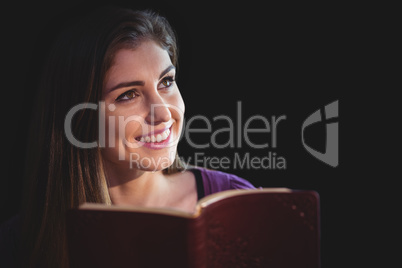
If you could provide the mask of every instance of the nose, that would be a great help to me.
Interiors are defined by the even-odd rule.
[[[168,106],[165,102],[159,95],[156,96],[151,98],[148,104],[149,110],[147,115],[145,119],[148,124],[152,125],[156,125],[161,124],[161,123],[170,121],[172,117],[172,115]]]

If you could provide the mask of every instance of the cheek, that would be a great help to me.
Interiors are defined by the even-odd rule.
[[[177,90],[174,95],[169,98],[168,103],[170,105],[170,109],[173,117],[178,121],[183,121],[185,109],[185,105],[179,90]]]
[[[126,114],[126,115],[114,113],[106,114],[105,121],[105,138],[106,146],[111,148],[116,147],[121,143],[124,138],[129,142],[133,142],[134,134],[138,133],[139,136],[141,133],[143,118],[137,115],[130,115]]]

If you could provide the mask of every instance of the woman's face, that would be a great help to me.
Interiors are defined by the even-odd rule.
[[[116,53],[111,67],[107,73],[103,90],[103,100],[105,104],[105,147],[102,152],[102,156],[107,163],[122,164],[131,168],[152,171],[161,170],[171,165],[174,160],[183,123],[184,103],[175,81],[175,69],[166,50],[162,49],[155,41],[144,41],[134,49],[121,49]]]

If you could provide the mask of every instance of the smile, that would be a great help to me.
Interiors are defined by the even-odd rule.
[[[149,135],[136,138],[136,140],[145,143],[155,143],[155,142],[159,143],[166,140],[169,136],[170,134],[170,130],[169,128],[167,129],[161,133],[157,134],[154,133],[154,134]]]

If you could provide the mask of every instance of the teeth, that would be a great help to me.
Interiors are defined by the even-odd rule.
[[[166,140],[170,133],[170,130],[168,129],[163,132],[164,133],[158,134],[157,133],[156,137],[153,135],[142,137],[138,140],[141,142],[148,142],[146,143],[153,142],[160,142],[164,140]]]

